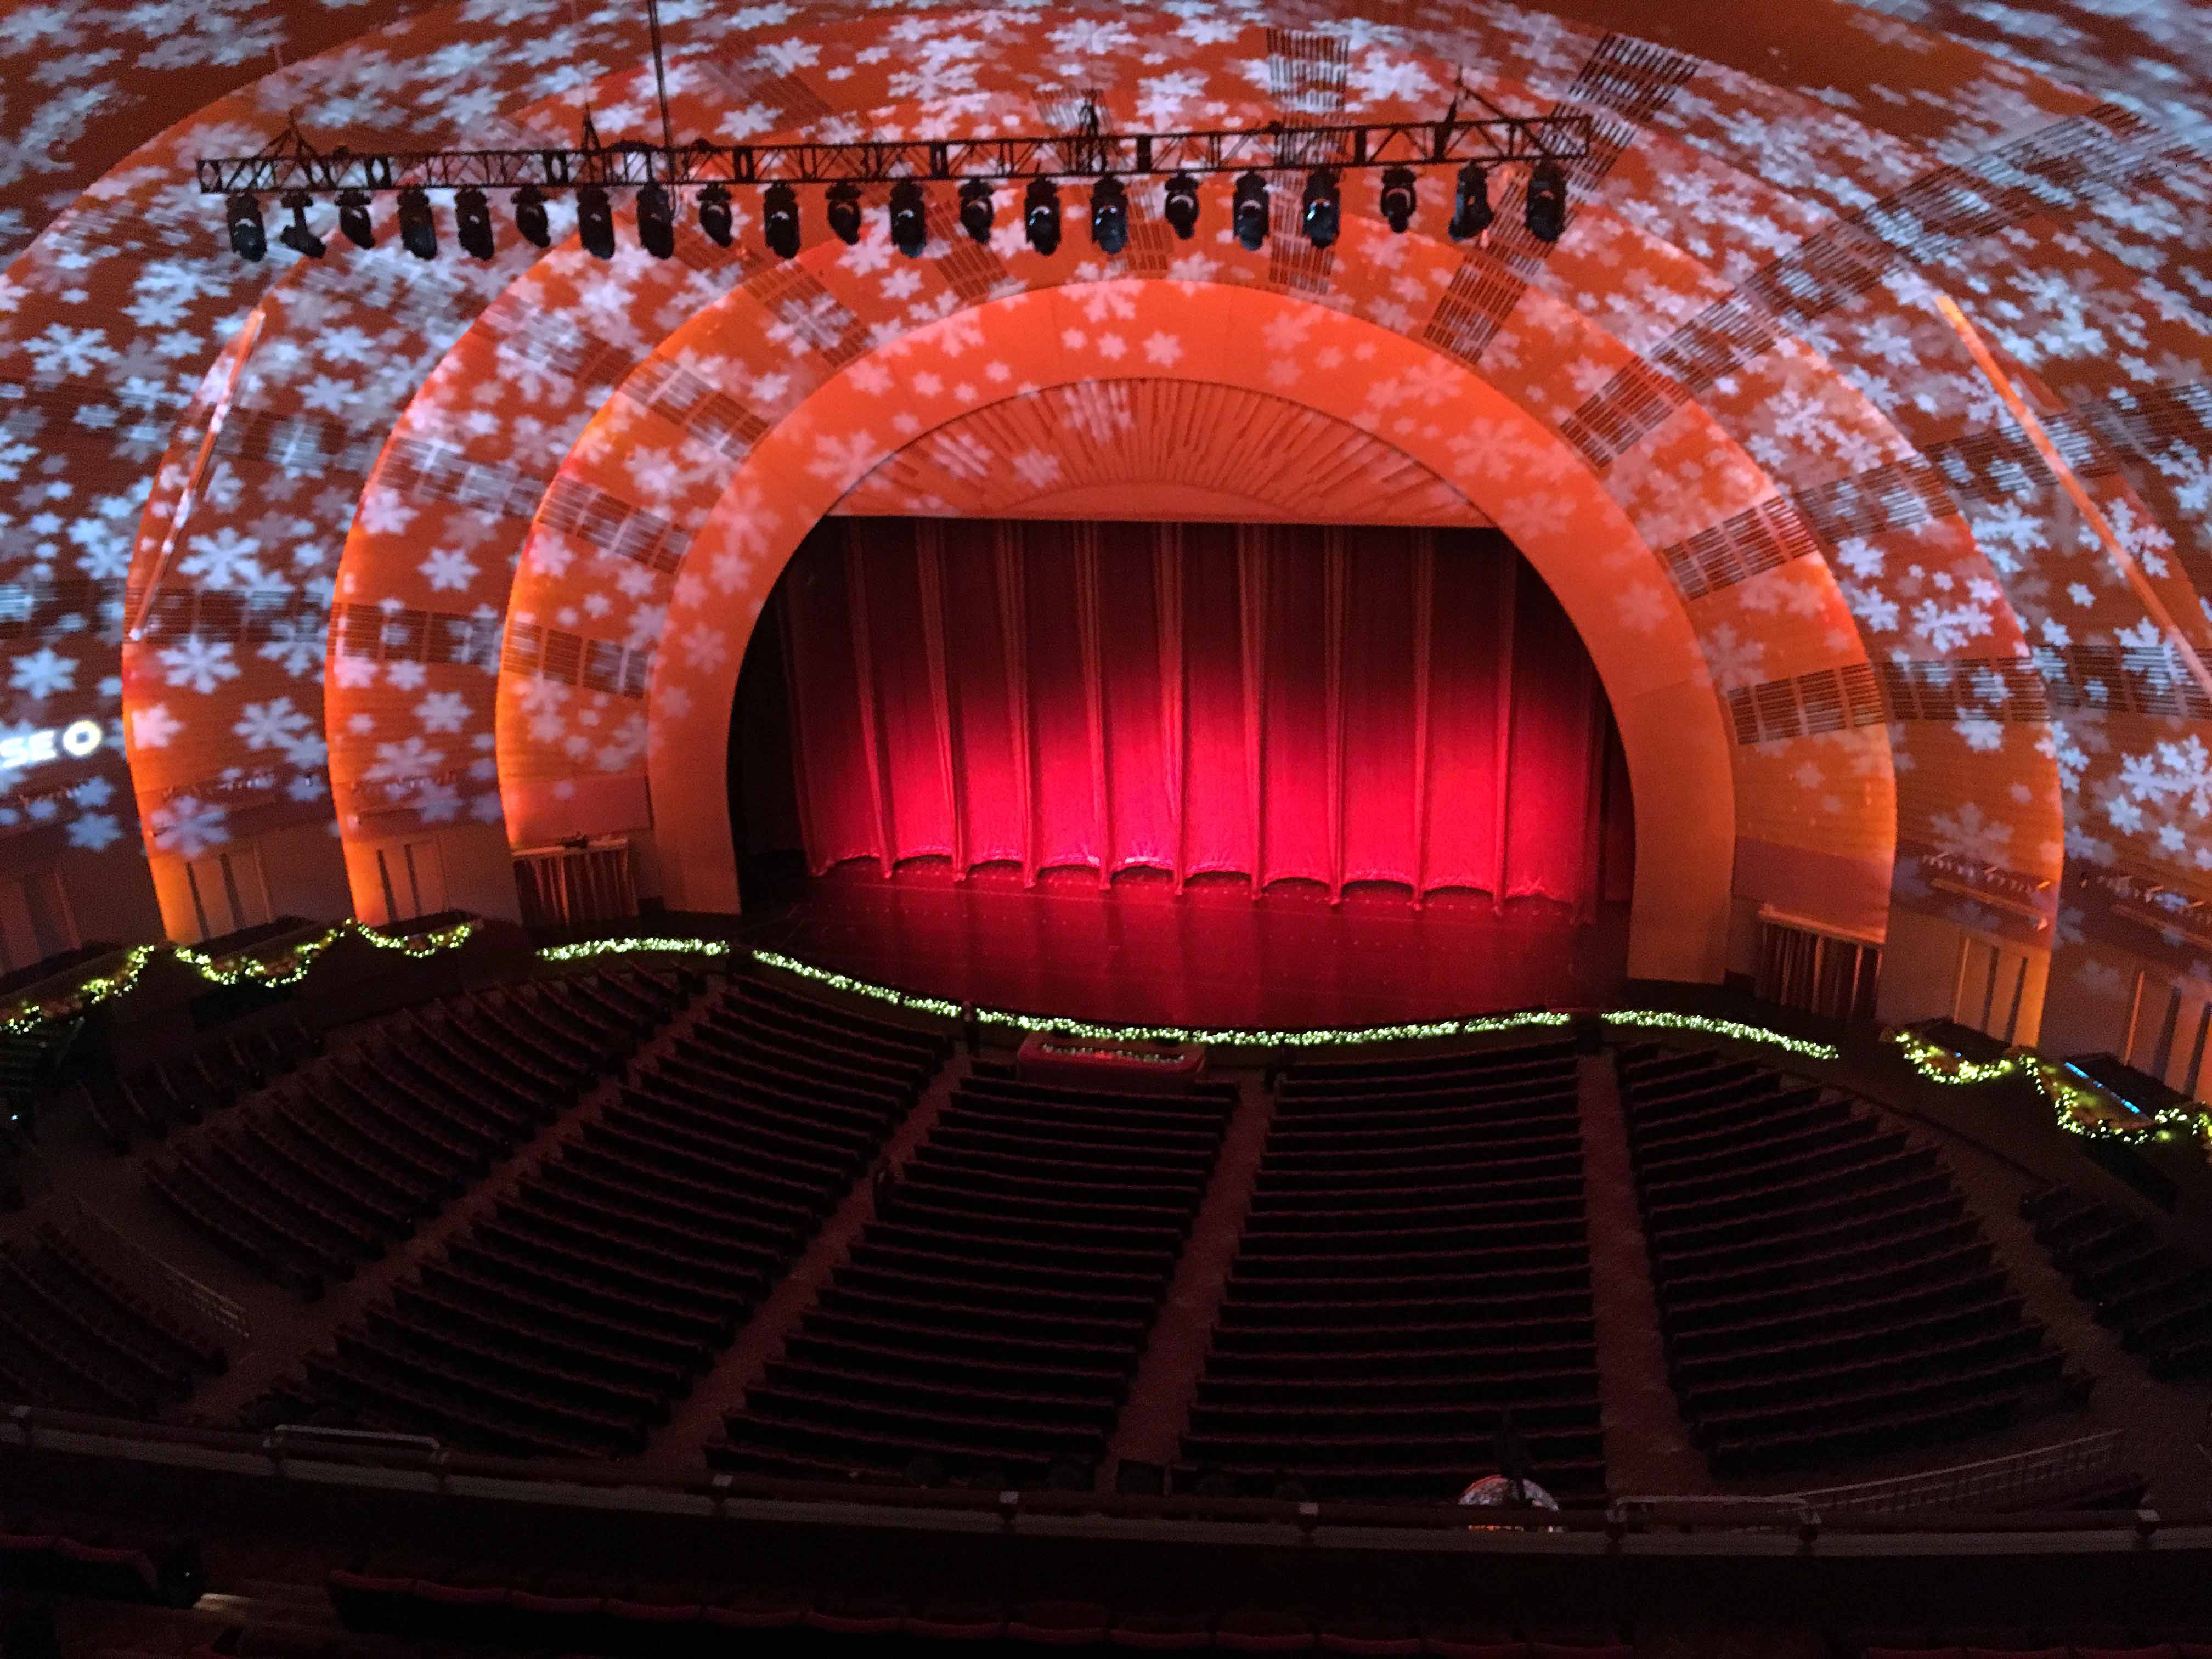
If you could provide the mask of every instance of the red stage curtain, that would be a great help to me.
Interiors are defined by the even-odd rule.
[[[1256,874],[1261,881],[1392,882],[1424,893],[1452,887],[1589,908],[1626,896],[1631,842],[1626,774],[1602,692],[1572,625],[1542,582],[1497,532],[1370,528],[840,519],[824,521],[794,561],[773,606],[789,674],[798,803],[810,866],[943,856],[962,867],[1011,860],[1030,872],[1058,866]]]

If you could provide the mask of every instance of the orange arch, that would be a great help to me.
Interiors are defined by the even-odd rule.
[[[1127,355],[1146,344],[1154,374],[1264,391],[1364,430],[1449,483],[1510,536],[1554,590],[1583,635],[1617,715],[1629,759],[1639,851],[1629,970],[1638,976],[1717,979],[1725,942],[1735,817],[1729,739],[1693,629],[1679,602],[1626,611],[1614,601],[1626,578],[1650,575],[1656,561],[1626,512],[1546,428],[1479,376],[1403,336],[1310,301],[1200,282],[1135,280],[1012,295],[919,329],[848,366],[811,393],[751,448],[683,557],[652,688],[647,750],[656,848],[672,907],[729,912],[738,904],[727,799],[726,734],[744,647],[772,585],[806,531],[870,470],[928,431],[1008,395],[1127,374]],[[1263,336],[1288,341],[1316,370],[1285,384],[1279,354],[1250,349]],[[516,778],[502,702],[501,775],[509,794],[554,781]],[[1114,329],[1094,327],[1103,296],[1113,300]],[[885,397],[885,356],[896,357],[896,396]],[[956,378],[939,372],[948,353],[972,370]],[[1377,401],[1373,387],[1395,380],[1406,395]],[[975,373],[983,358],[1004,374]]]

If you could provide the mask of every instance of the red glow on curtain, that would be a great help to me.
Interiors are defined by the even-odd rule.
[[[1154,867],[1182,879],[1212,872],[1315,881],[1338,895],[1347,883],[1390,881],[1421,893],[1452,887],[1589,908],[1626,895],[1632,843],[1625,768],[1603,694],[1574,628],[1542,582],[1497,532],[1258,526],[829,519],[795,557],[762,625],[780,629],[789,683],[796,805],[810,867],[942,856],[963,869],[1008,861],[1024,869]]]

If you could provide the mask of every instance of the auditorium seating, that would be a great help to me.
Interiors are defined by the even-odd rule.
[[[708,1452],[718,1468],[805,1478],[896,1475],[983,1484],[1090,1484],[1212,1172],[1236,1096],[1228,1086],[1200,1085],[1185,1093],[1132,1094],[1027,1085],[1001,1075],[965,1079],[895,1182],[817,1303]]]
[[[187,1607],[198,1600],[206,1585],[198,1539],[165,1528],[120,1524],[104,1517],[46,1509],[0,1509],[0,1589]]]
[[[540,1650],[618,1654],[724,1653],[745,1646],[793,1656],[872,1651],[897,1652],[981,1644],[1020,1649],[1212,1650],[1249,1653],[1432,1654],[1445,1659],[1630,1659],[1633,1650],[1613,1626],[1565,1613],[1544,1620],[1502,1616],[1477,1626],[1322,1616],[1268,1606],[1166,1612],[1061,1600],[1002,1604],[913,1597],[643,1582],[616,1576],[548,1573],[534,1577],[497,1568],[470,1571],[388,1551],[329,1574],[331,1600],[347,1628],[422,1639],[470,1640]]]
[[[221,1032],[204,1038],[185,1054],[160,1059],[81,1083],[76,1092],[94,1129],[113,1151],[124,1154],[139,1137],[164,1138],[179,1126],[201,1124],[239,1099],[306,1061],[320,1046],[319,1039],[301,1021],[284,1020],[236,1032]]]
[[[746,978],[715,992],[678,1035],[449,1247],[306,1362],[307,1378],[259,1409],[296,1416],[336,1409],[362,1425],[425,1431],[476,1450],[586,1457],[635,1454],[859,1179],[941,1064],[949,1046],[943,1039],[831,1009]]]
[[[1599,1498],[1604,1488],[1575,1058],[1571,1043],[1553,1042],[1442,1058],[1300,1065],[1281,1081],[1257,1179],[1182,1448],[1188,1479],[1214,1477],[1246,1492],[1266,1492],[1289,1479],[1315,1497],[1448,1498],[1497,1468],[1500,1431],[1509,1419],[1531,1458],[1530,1475],[1564,1501]]]
[[[2166,1242],[2149,1222],[2112,1203],[2059,1184],[2023,1199],[2020,1212],[2100,1322],[2118,1332],[2125,1348],[2140,1354],[2154,1376],[2168,1379],[2201,1376],[2212,1368],[2212,1269]]]
[[[192,1133],[177,1135],[144,1165],[149,1183],[189,1224],[273,1279],[311,1297],[407,1237],[489,1168],[572,1106],[599,1076],[626,1058],[690,994],[676,975],[623,972],[532,982],[460,996],[383,1019],[354,1042]]]
[[[117,1277],[50,1223],[28,1237],[0,1247],[0,1390],[13,1401],[129,1416],[149,1416],[186,1399],[204,1376],[223,1370],[227,1359],[221,1348],[192,1332]]]
[[[1847,1095],[1781,1074],[1753,1061],[1647,1045],[1619,1054],[1621,1091],[1670,1374],[1686,1421],[1717,1474],[1818,1463],[1967,1436],[2008,1422],[2059,1381],[2063,1360],[2024,1309],[1937,1154]]]

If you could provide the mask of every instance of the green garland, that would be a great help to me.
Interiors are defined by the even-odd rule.
[[[0,1012],[0,1030],[25,1035],[53,1020],[75,1017],[131,991],[147,966],[157,957],[167,954],[215,986],[229,987],[251,982],[279,988],[301,980],[321,954],[343,937],[354,935],[377,947],[423,958],[466,942],[477,925],[466,921],[423,934],[391,934],[349,920],[267,962],[242,953],[218,958],[191,946],[145,945],[132,947],[113,972],[85,980],[61,997],[42,1001],[26,1000]]]
[[[1911,1030],[1897,1030],[1888,1035],[1911,1067],[1926,1079],[1948,1085],[1974,1085],[2017,1076],[2028,1078],[2051,1106],[2057,1127],[2079,1137],[2135,1144],[2158,1139],[2176,1128],[2187,1128],[2202,1137],[2212,1135],[2212,1113],[2196,1107],[2166,1107],[2137,1122],[2119,1123],[2094,1115],[2101,1098],[2094,1091],[2069,1079],[2060,1065],[2031,1049],[2017,1048],[1995,1060],[1967,1061]]]
[[[1341,1029],[1304,1030],[1222,1030],[1098,1023],[988,1009],[968,1010],[957,1001],[909,993],[818,967],[763,947],[749,952],[751,961],[842,994],[885,1004],[900,1011],[953,1019],[968,1015],[984,1027],[1026,1032],[1058,1032],[1101,1041],[1187,1042],[1243,1048],[1328,1048],[1554,1029],[1570,1024],[1573,1015],[1547,1011]],[[1656,1011],[1607,1012],[1603,1019],[1613,1026],[1686,1031],[1771,1046],[1808,1059],[1833,1060],[1838,1051],[1833,1047],[1732,1021]],[[543,960],[565,962],[633,954],[680,954],[725,957],[733,948],[723,941],[642,938],[603,939],[540,950]]]

